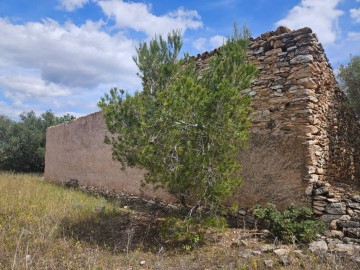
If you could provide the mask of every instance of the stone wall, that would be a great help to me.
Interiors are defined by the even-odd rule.
[[[283,208],[290,203],[309,205],[313,202],[312,195],[306,196],[304,192],[310,182],[311,188],[319,181],[358,184],[360,168],[356,134],[360,134],[359,126],[354,114],[343,105],[346,98],[337,86],[332,69],[316,36],[308,27],[295,31],[280,26],[276,31],[269,32],[251,40],[247,56],[259,69],[259,74],[252,84],[251,88],[242,90],[242,94],[251,95],[253,111],[251,135],[248,148],[243,151],[239,158],[242,168],[242,175],[245,181],[239,192],[229,201],[237,201],[242,207],[250,207],[257,203],[273,202]],[[104,186],[126,192],[138,194],[143,171],[135,169],[121,171],[119,164],[111,160],[111,149],[103,143],[103,137],[107,132],[100,113],[96,113],[67,124],[48,129],[47,138],[45,178],[56,181],[66,181],[75,177],[82,184]],[[199,68],[206,68],[206,59],[220,51],[216,50],[196,56]],[[149,188],[144,191],[145,196],[155,196],[163,200],[172,200],[163,192],[153,194]]]
[[[346,242],[355,242],[360,244],[360,195],[355,191],[353,186],[347,184],[335,182],[335,186],[323,181],[316,181],[309,184],[308,188],[306,189],[306,193],[312,201],[312,206],[314,214],[329,225],[328,237],[332,237],[339,238]]]
[[[252,88],[253,102],[255,111],[254,128],[258,128],[260,132],[264,132],[266,128],[272,126],[275,131],[271,132],[285,136],[296,136],[302,139],[307,146],[308,152],[306,158],[307,171],[305,179],[313,181],[321,180],[359,183],[360,162],[356,162],[359,158],[356,134],[360,132],[359,125],[353,112],[344,106],[346,98],[337,85],[332,69],[326,57],[322,46],[315,35],[308,27],[293,32],[281,26],[277,31],[265,34],[254,40],[250,47],[249,58],[260,67],[261,71],[260,75],[254,83]],[[261,96],[257,102],[259,91]],[[259,123],[255,122],[259,119]]]

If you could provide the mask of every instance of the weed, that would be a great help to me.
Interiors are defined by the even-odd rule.
[[[206,241],[206,236],[207,232],[212,231],[217,232],[225,230],[227,227],[227,223],[226,219],[222,217],[202,216],[190,217],[188,216],[184,218],[172,216],[167,218],[161,223],[160,227],[160,231],[163,242],[164,241],[171,244],[183,244],[183,248],[186,252],[205,243]]]
[[[306,207],[296,207],[295,205],[291,205],[282,213],[276,209],[275,204],[268,204],[266,208],[262,208],[261,206],[256,206],[254,212],[255,217],[261,222],[266,223],[269,230],[273,237],[288,243],[300,242],[301,243],[308,243],[315,239],[319,233],[323,233],[326,227],[323,222],[315,219],[311,210]]]

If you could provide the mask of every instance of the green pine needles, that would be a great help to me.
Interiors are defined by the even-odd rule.
[[[242,181],[239,173],[240,165],[237,160],[239,153],[246,143],[249,135],[250,97],[241,94],[241,90],[249,87],[251,81],[257,73],[256,67],[246,59],[249,36],[249,32],[245,29],[241,34],[235,26],[233,34],[220,49],[218,53],[207,60],[206,69],[199,70],[196,65],[196,59],[187,55],[181,60],[177,60],[182,44],[180,32],[169,34],[166,40],[160,36],[147,43],[141,43],[137,49],[137,55],[134,59],[140,71],[139,75],[142,80],[143,91],[131,96],[125,95],[125,91],[114,88],[100,100],[99,105],[102,109],[107,126],[112,135],[106,139],[113,149],[113,157],[121,162],[123,166],[136,166],[147,170],[145,177],[146,182],[163,187],[176,197],[182,205],[189,207],[204,206],[211,209],[217,209],[238,188]]]

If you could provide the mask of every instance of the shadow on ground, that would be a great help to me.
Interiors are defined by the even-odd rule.
[[[105,214],[101,212],[85,220],[75,223],[65,220],[62,222],[62,236],[66,237],[70,237],[76,240],[85,241],[92,245],[95,245],[114,253],[127,252],[134,250],[157,253],[163,248],[164,244],[161,240],[160,233],[160,222],[172,211],[167,208],[157,204],[151,204],[140,201],[130,202],[130,205],[123,211],[119,211],[109,214]]]

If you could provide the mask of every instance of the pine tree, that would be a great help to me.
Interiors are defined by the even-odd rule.
[[[138,55],[134,59],[140,70],[139,75],[143,83],[143,91],[131,96],[125,95],[125,91],[114,88],[100,100],[99,105],[102,109],[108,129],[113,135],[106,139],[113,149],[113,157],[121,162],[123,166],[136,166],[147,170],[145,181],[165,188],[185,206],[193,207],[201,205],[214,209],[220,206],[241,184],[240,165],[237,158],[249,135],[250,96],[240,94],[241,90],[249,87],[251,81],[257,73],[257,69],[246,58],[249,37],[249,33],[246,29],[240,34],[235,26],[235,32],[220,49],[218,53],[210,58],[205,69],[197,70],[196,59],[187,55],[183,59],[177,60],[182,44],[179,32],[172,32],[165,41],[160,35],[149,43],[141,43],[137,49]]]

